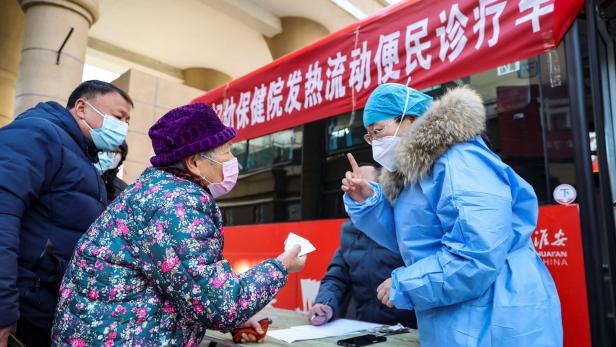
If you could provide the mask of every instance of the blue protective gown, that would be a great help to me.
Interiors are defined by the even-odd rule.
[[[413,182],[407,179],[392,204],[386,197],[382,186],[370,181],[375,194],[363,203],[356,203],[345,193],[344,200],[348,213],[357,227],[380,244],[401,254],[406,265],[392,271],[391,302],[399,309],[412,309],[416,311],[422,347],[443,346],[562,346],[562,328],[560,302],[553,280],[534,248],[531,239],[537,221],[538,203],[532,187],[490,151],[478,135],[459,143],[445,143],[449,147],[441,156],[436,156],[428,175]],[[411,136],[431,136],[429,128],[422,129],[423,123],[411,131]],[[431,116],[437,118],[445,105],[437,105]],[[448,103],[455,104],[455,98]]]

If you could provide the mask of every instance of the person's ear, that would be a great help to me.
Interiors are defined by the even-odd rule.
[[[84,115],[86,106],[87,106],[84,100],[85,99],[80,98],[76,100],[74,105],[73,107],[73,111],[77,114],[78,114],[80,118],[84,118],[85,117]]]
[[[184,164],[189,172],[198,177],[202,176],[201,175],[198,165],[198,155],[194,155],[184,159]]]
[[[411,125],[414,121],[416,117],[411,115],[407,115],[400,121],[402,124],[402,126],[407,126]]]

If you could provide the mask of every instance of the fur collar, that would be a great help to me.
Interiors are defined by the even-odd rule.
[[[479,94],[467,86],[463,86],[450,90],[439,99],[435,101],[425,113],[411,124],[404,135],[397,152],[395,155],[398,166],[398,171],[391,173],[384,170],[380,177],[380,182],[388,199],[393,203],[406,185],[413,184],[428,176],[435,162],[452,146],[459,143],[467,142],[485,131],[486,114],[482,99]]]

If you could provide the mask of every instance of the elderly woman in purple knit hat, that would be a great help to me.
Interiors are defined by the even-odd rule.
[[[155,167],[150,167],[111,204],[80,240],[63,279],[52,335],[54,346],[198,346],[206,329],[229,330],[239,327],[253,327],[258,331],[262,330],[251,317],[270,302],[287,281],[289,272],[299,271],[305,265],[305,257],[298,257],[299,247],[281,254],[277,259],[268,259],[240,275],[235,274],[222,255],[223,239],[222,217],[214,198],[232,190],[238,175],[238,164],[230,150],[230,141],[236,134],[233,128],[225,127],[209,105],[198,103],[177,108],[167,113],[148,131],[156,154],[150,161]],[[251,335],[244,335],[244,342],[257,340]]]

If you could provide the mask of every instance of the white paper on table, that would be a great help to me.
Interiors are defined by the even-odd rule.
[[[346,319],[339,319],[320,326],[305,325],[292,327],[287,329],[269,330],[267,334],[270,337],[290,343],[297,341],[316,339],[331,337],[342,336],[357,332],[382,326],[382,324],[378,324]]]
[[[311,253],[317,249],[306,239],[298,235],[291,232],[285,241],[285,245],[284,250],[287,251],[291,249],[295,245],[300,245],[301,249],[299,255],[302,256]]]

